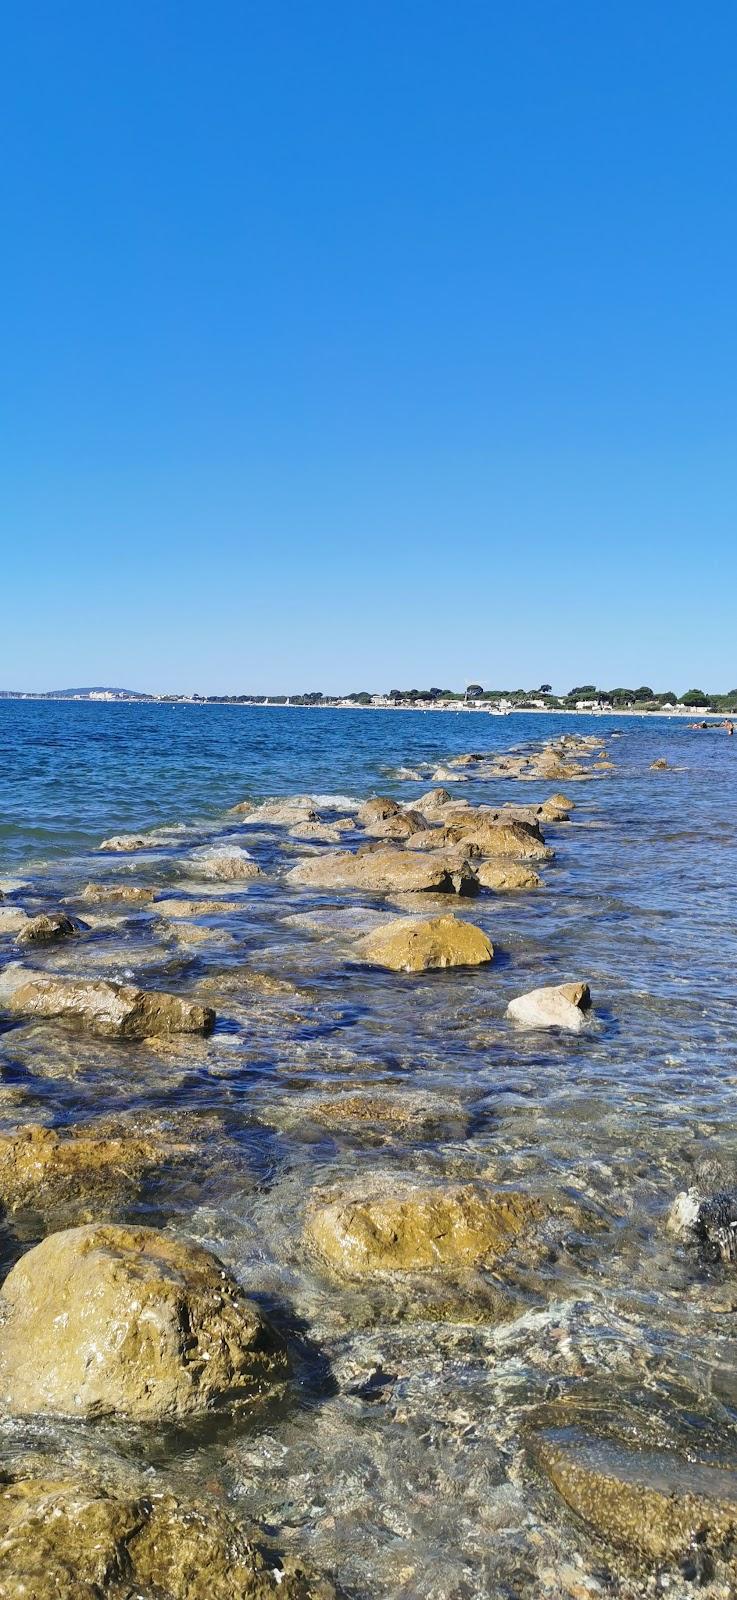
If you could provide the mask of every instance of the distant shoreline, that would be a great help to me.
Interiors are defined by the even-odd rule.
[[[465,702],[448,702],[431,705],[403,701],[368,705],[344,700],[307,704],[267,700],[245,700],[152,696],[79,696],[13,693],[0,694],[0,703],[66,704],[122,707],[132,705],[169,706],[194,706],[204,709],[219,707],[236,711],[244,709],[314,712],[344,711],[365,712],[412,712],[426,714],[469,714],[503,718],[510,716],[567,717],[592,719],[629,718],[683,722],[723,722],[732,718],[730,713],[709,711],[701,708],[661,708],[657,710],[638,709],[633,707],[613,707],[605,709],[578,709],[570,707],[511,707],[500,712],[491,706]]]

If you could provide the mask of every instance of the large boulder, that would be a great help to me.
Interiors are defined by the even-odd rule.
[[[381,796],[373,796],[361,805],[356,816],[357,823],[363,827],[368,827],[392,817],[398,816],[402,813],[402,808],[398,801],[391,797]]]
[[[482,929],[451,914],[430,918],[396,918],[366,935],[357,945],[355,953],[359,960],[396,971],[414,972],[437,968],[479,965],[493,960],[493,945]]]
[[[439,819],[441,813],[448,806],[454,803],[451,795],[446,788],[435,788],[421,795],[413,804],[413,809],[431,820]]]
[[[419,811],[407,809],[393,813],[386,818],[370,820],[364,824],[364,830],[372,837],[379,839],[406,840],[428,829],[428,822]]]
[[[51,1234],[15,1264],[0,1290],[0,1406],[14,1414],[45,1412],[81,1417],[113,1414],[136,1420],[193,1416],[226,1401],[250,1402],[275,1383],[285,1381],[288,1361],[279,1339],[221,1262],[206,1250],[177,1242],[154,1229],[92,1224]]]
[[[507,1007],[507,1015],[516,1023],[527,1028],[559,1028],[573,1032],[580,1032],[586,1026],[586,1017],[591,1003],[588,983],[580,982],[538,988],[512,1000]]]
[[[416,1272],[431,1269],[451,1270],[496,1262],[508,1254],[517,1239],[543,1218],[546,1209],[541,1201],[522,1192],[496,1190],[481,1184],[412,1188],[398,1183],[385,1192],[351,1194],[325,1204],[316,1204],[307,1220],[307,1240],[331,1268],[344,1275],[361,1277],[386,1272]]]
[[[499,892],[520,891],[536,889],[542,886],[542,880],[534,869],[513,860],[496,860],[492,858],[475,864],[475,869],[480,885],[485,888]]]
[[[0,1482],[0,1600],[119,1600],[135,1594],[138,1600],[274,1600],[331,1600],[333,1587],[311,1577],[298,1561],[275,1564],[274,1556],[265,1557],[211,1494],[205,1504],[177,1500],[171,1493],[151,1491],[150,1483],[143,1493],[108,1490],[96,1482],[64,1476],[38,1476]]]
[[[55,1020],[75,1025],[103,1037],[138,1038],[185,1033],[207,1033],[214,1026],[215,1014],[211,1008],[173,994],[157,991],[144,991],[131,984],[122,984],[102,979],[77,979],[24,973],[5,1001],[7,1011],[14,1016]]]
[[[381,893],[430,892],[472,894],[478,891],[478,881],[465,855],[460,852],[434,852],[423,854],[388,848],[360,852],[330,852],[300,864],[286,873],[289,884],[308,887],[357,889]]]
[[[485,856],[508,856],[519,859],[551,860],[555,852],[543,842],[537,825],[510,817],[502,821],[478,812],[472,813],[466,819],[459,814],[448,827],[449,835],[463,845],[473,844]]]

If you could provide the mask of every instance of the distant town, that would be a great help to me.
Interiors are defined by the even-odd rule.
[[[432,687],[428,689],[393,688],[387,694],[362,691],[337,696],[314,691],[283,695],[230,694],[204,695],[197,693],[155,694],[120,688],[97,686],[38,692],[0,690],[0,699],[218,704],[262,706],[293,706],[313,708],[364,708],[450,710],[481,710],[505,715],[513,711],[637,712],[642,713],[720,714],[737,712],[737,687],[725,693],[713,693],[693,687],[679,695],[672,691],[655,691],[650,687],[602,689],[592,684],[579,685],[562,694],[556,694],[549,683],[534,689],[488,689],[475,682],[461,690]]]

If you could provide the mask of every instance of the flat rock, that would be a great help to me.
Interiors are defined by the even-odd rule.
[[[362,889],[382,893],[434,891],[448,893],[471,894],[477,892],[478,882],[469,862],[462,854],[433,852],[428,855],[387,848],[364,852],[332,852],[294,867],[287,874],[287,883],[305,887]]]
[[[538,988],[514,999],[507,1006],[507,1016],[520,1025],[527,1028],[559,1028],[573,1032],[581,1032],[586,1024],[586,1015],[590,1006],[590,990],[585,981]]]
[[[137,851],[150,849],[152,840],[144,835],[128,834],[114,835],[101,842],[97,849],[101,851],[112,853],[131,853]]]
[[[355,947],[356,959],[396,971],[415,972],[438,968],[479,965],[493,960],[493,945],[482,929],[451,914],[432,918],[396,918],[366,935]]]
[[[124,904],[144,906],[154,901],[156,891],[149,887],[120,883],[104,884],[89,882],[84,888],[79,898],[83,902],[96,905],[120,902]]]
[[[478,880],[482,887],[499,892],[518,891],[536,889],[542,887],[542,880],[534,869],[514,861],[500,861],[492,858],[474,865]]]
[[[313,1208],[307,1220],[307,1240],[333,1269],[352,1278],[386,1272],[413,1272],[497,1262],[510,1251],[516,1239],[543,1217],[545,1208],[540,1200],[521,1192],[502,1191],[478,1184],[410,1188],[397,1182],[388,1192],[356,1193]]]
[[[247,824],[290,827],[305,822],[318,822],[323,820],[311,796],[296,796],[268,800],[256,805],[246,801],[231,809],[236,813],[241,815]]]
[[[6,1008],[12,1016],[58,1020],[75,1025],[104,1037],[135,1038],[182,1033],[206,1033],[214,1026],[215,1014],[210,1008],[178,996],[159,991],[144,991],[130,984],[121,984],[102,979],[82,979],[49,977],[23,972],[5,1001]]]
[[[113,1414],[137,1420],[191,1416],[227,1401],[250,1402],[271,1385],[286,1380],[287,1359],[279,1339],[221,1262],[206,1250],[179,1242],[154,1229],[92,1224],[51,1234],[14,1265],[0,1290],[0,1405],[13,1414],[46,1413],[85,1417]]]
[[[138,1600],[273,1600],[331,1600],[335,1592],[329,1584],[313,1579],[299,1561],[289,1560],[276,1567],[273,1554],[265,1557],[211,1494],[205,1503],[178,1500],[172,1494],[147,1490],[140,1494],[110,1491],[93,1481],[61,1476],[6,1479],[0,1485],[0,1600],[119,1600],[134,1593]]]
[[[420,1135],[449,1122],[464,1123],[468,1120],[461,1108],[435,1095],[414,1091],[394,1092],[375,1090],[376,1091],[338,1093],[321,1100],[309,1102],[307,1108],[310,1118],[330,1128],[346,1131],[364,1128],[414,1135]]]

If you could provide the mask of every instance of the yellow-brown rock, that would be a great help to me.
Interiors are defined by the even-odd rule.
[[[542,886],[542,880],[534,869],[512,860],[506,861],[489,859],[474,865],[480,886],[499,892],[518,891],[536,889]]]
[[[79,898],[86,903],[94,904],[121,903],[133,905],[146,905],[154,900],[155,892],[153,888],[126,884],[121,882],[107,885],[89,881]]]
[[[122,1194],[130,1197],[145,1173],[162,1164],[167,1157],[185,1153],[188,1148],[163,1139],[96,1135],[93,1128],[61,1132],[31,1124],[0,1136],[0,1200],[8,1210],[33,1209],[44,1212],[71,1205],[77,1208],[87,1206],[93,1201],[99,1208]]]
[[[0,1486],[0,1600],[121,1600],[134,1594],[137,1600],[275,1600],[332,1600],[333,1586],[312,1578],[298,1562],[289,1560],[276,1569],[273,1554],[269,1561],[211,1495],[205,1504],[178,1501],[172,1494],[109,1492],[96,1483],[68,1478],[36,1477],[3,1482]]]
[[[140,1038],[185,1033],[206,1033],[214,1026],[215,1014],[212,1009],[181,997],[158,991],[143,991],[132,985],[97,979],[58,978],[36,975],[18,983],[5,1003],[11,1015],[60,1021],[77,1026],[103,1037]]]
[[[449,827],[449,833],[462,845],[475,845],[482,854],[489,856],[508,856],[519,859],[550,860],[554,854],[553,850],[545,844],[536,828],[530,824],[513,818],[503,821],[496,821],[477,812],[464,819],[459,816]]]
[[[290,884],[320,888],[354,888],[382,893],[409,892],[435,892],[469,894],[477,893],[478,881],[463,851],[419,853],[380,847],[366,852],[327,852],[319,857],[300,864],[287,873],[287,880]]]
[[[435,1269],[449,1270],[498,1261],[510,1251],[516,1239],[544,1216],[543,1202],[520,1192],[494,1190],[484,1184],[412,1189],[398,1185],[388,1192],[349,1195],[312,1209],[307,1225],[307,1240],[333,1269],[348,1276],[363,1276],[387,1272],[414,1272]]]
[[[180,1243],[154,1229],[92,1224],[51,1234],[15,1264],[0,1290],[0,1405],[13,1414],[44,1412],[84,1417],[111,1414],[138,1420],[192,1416],[226,1401],[252,1402],[263,1390],[286,1379],[287,1361],[280,1341],[222,1263],[205,1249]]]
[[[375,929],[358,942],[355,953],[359,960],[396,971],[412,972],[459,966],[474,966],[489,962],[493,959],[493,945],[484,931],[473,924],[450,914],[432,918],[395,918],[383,927]]]

